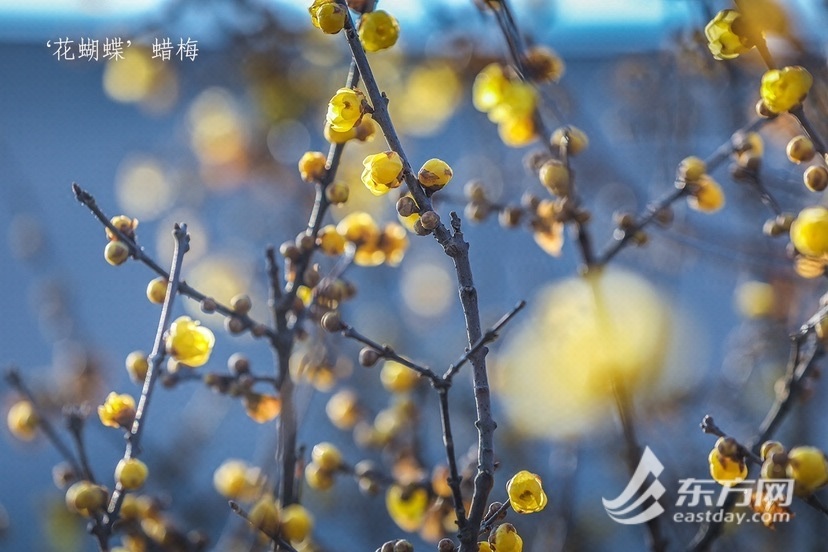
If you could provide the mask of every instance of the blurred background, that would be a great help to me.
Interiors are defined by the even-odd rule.
[[[150,349],[160,310],[144,296],[152,273],[136,262],[113,268],[103,259],[104,229],[72,198],[72,181],[93,193],[104,212],[138,218],[138,242],[165,267],[170,262],[173,222],[187,222],[192,240],[183,275],[191,285],[224,302],[241,291],[252,296],[254,318],[268,321],[264,247],[293,239],[306,225],[314,194],[295,168],[306,150],[328,151],[322,132],[327,100],[345,81],[349,61],[344,37],[324,35],[312,27],[304,3],[255,1],[5,1],[0,1],[0,284],[0,365],[17,367],[57,421],[62,404],[101,404],[108,391],[140,394],[123,367],[128,352]],[[822,282],[797,277],[786,255],[787,238],[769,239],[761,231],[770,214],[751,188],[732,178],[726,166],[713,174],[726,191],[726,208],[710,216],[677,204],[672,226],[652,229],[647,247],[626,249],[615,260],[613,315],[626,330],[605,344],[636,343],[634,390],[639,439],[667,466],[663,481],[673,505],[679,478],[706,478],[711,439],[697,429],[707,412],[731,435],[748,438],[774,399],[774,383],[784,372],[789,333],[815,312]],[[755,51],[729,63],[712,60],[701,31],[712,15],[729,4],[710,0],[580,1],[514,0],[515,14],[528,43],[550,45],[567,63],[563,79],[542,89],[549,125],[574,124],[589,134],[589,149],[573,161],[580,193],[592,216],[590,231],[598,250],[611,241],[615,211],[640,211],[648,201],[671,191],[676,164],[687,155],[707,156],[753,118],[763,66]],[[504,500],[507,477],[523,467],[542,474],[551,502],[546,512],[514,520],[529,550],[642,550],[644,528],[618,525],[605,515],[600,499],[618,496],[628,479],[612,403],[576,381],[592,358],[581,354],[597,340],[539,342],[577,326],[579,293],[577,251],[568,235],[560,258],[547,255],[524,229],[503,229],[494,217],[464,224],[485,325],[490,325],[523,298],[530,304],[491,348],[500,471],[492,498]],[[467,207],[462,184],[478,179],[496,204],[518,204],[523,193],[546,194],[523,160],[536,147],[508,148],[499,141],[496,127],[471,106],[471,83],[478,70],[508,53],[494,21],[468,1],[381,1],[380,6],[400,19],[399,47],[369,57],[413,166],[439,156],[454,168],[454,181],[437,196],[440,215]],[[185,382],[156,392],[146,432],[144,456],[153,475],[145,491],[161,499],[180,528],[204,530],[215,550],[252,549],[233,540],[243,525],[212,486],[213,472],[228,457],[269,468],[275,444],[273,425],[251,422],[237,400],[213,393],[199,382]],[[342,315],[362,332],[431,367],[445,367],[463,353],[465,334],[450,262],[433,240],[413,235],[401,266],[349,267],[347,277],[359,290]],[[95,550],[81,520],[67,513],[50,471],[61,459],[43,438],[23,444],[3,428],[0,438],[0,550]],[[389,460],[380,448],[363,448],[326,418],[325,405],[334,391],[359,388],[366,412],[375,414],[392,405],[376,374],[356,364],[357,344],[325,338],[336,359],[332,381],[302,380],[300,442],[310,447],[323,439],[340,445],[348,462]],[[316,515],[315,541],[322,550],[371,550],[403,534],[386,514],[383,496],[364,498],[354,481],[341,476],[331,492],[304,490],[303,500]],[[807,108],[819,130],[828,131],[825,54],[828,7],[822,0],[761,1],[777,23],[769,47],[783,63],[805,65],[816,78]],[[783,146],[799,130],[782,116],[762,129],[764,183],[787,212],[821,200],[801,185],[802,168],[786,162]],[[795,521],[771,531],[760,526],[733,527],[718,542],[719,549],[818,550],[828,532],[822,518],[798,503]],[[356,210],[368,210],[380,222],[397,221],[392,197],[373,198],[358,179],[363,157],[386,149],[381,136],[372,142],[348,144],[337,180],[350,186],[350,201],[333,209],[331,223]],[[274,362],[265,343],[224,333],[221,318],[202,314],[197,304],[182,298],[175,312],[196,317],[218,333],[209,371],[222,372],[231,353],[246,353],[256,372],[269,373]],[[428,468],[443,460],[436,397],[425,384],[415,391],[417,455]],[[782,442],[828,447],[828,435],[821,426],[823,382],[815,381],[816,400],[800,405],[783,427]],[[100,427],[93,414],[87,436],[93,466],[104,481],[124,450],[119,432]],[[452,394],[457,451],[467,451],[476,441],[471,385],[464,372]],[[78,59],[80,39],[123,40],[121,60]],[[678,524],[664,528],[673,550],[688,542],[698,527]],[[171,38],[171,60],[152,59],[152,43]],[[3,382],[0,397],[4,414],[17,397]],[[296,354],[298,360],[318,346],[315,332]],[[74,60],[58,55],[65,40],[73,40]],[[182,59],[175,50],[186,41],[198,49]],[[435,548],[414,535],[418,551]]]

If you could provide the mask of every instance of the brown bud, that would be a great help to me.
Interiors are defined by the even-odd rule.
[[[361,365],[365,367],[370,367],[374,366],[380,357],[380,353],[374,349],[370,347],[365,347],[360,350],[358,358]]]
[[[425,229],[424,227],[421,219],[418,219],[414,224],[414,230],[417,235],[422,236],[428,235],[430,231]]]
[[[325,190],[326,199],[332,204],[337,205],[344,203],[349,199],[349,189],[347,185],[340,183],[332,183]]]
[[[498,219],[501,226],[505,228],[514,228],[519,224],[523,213],[520,208],[512,206],[508,206],[503,208],[499,214]]]
[[[322,316],[321,323],[322,328],[331,333],[339,332],[345,329],[346,325],[342,321],[338,312],[334,311],[329,311]]]
[[[479,180],[473,180],[466,183],[464,187],[464,193],[467,198],[472,201],[482,201],[486,200],[486,194],[485,189],[483,185]]]
[[[231,334],[238,334],[244,331],[245,327],[244,323],[242,319],[234,316],[226,317],[224,321],[225,329]]]
[[[243,315],[248,313],[252,307],[252,302],[248,295],[242,294],[238,294],[231,299],[230,304],[231,308],[239,314]]]
[[[424,229],[430,231],[435,229],[440,223],[440,217],[436,212],[432,211],[428,211],[423,213],[420,220]]]
[[[208,314],[216,312],[217,307],[217,303],[213,298],[207,297],[200,302],[200,307],[203,312]]]
[[[239,375],[249,373],[250,369],[250,361],[246,356],[240,353],[235,353],[228,358],[227,366],[230,372],[235,375]]]
[[[451,539],[444,538],[438,542],[437,549],[438,552],[455,552],[457,549],[455,545]]]
[[[315,243],[314,238],[305,232],[301,232],[303,233],[298,234],[295,240],[295,244],[300,252],[305,252],[313,250]]]
[[[253,324],[250,330],[253,336],[259,338],[264,337],[267,333],[267,326],[258,322],[257,324]]]
[[[412,197],[408,196],[403,196],[397,201],[396,206],[397,211],[401,217],[407,217],[417,212],[417,207],[416,203]]]
[[[287,241],[282,243],[279,250],[281,255],[285,258],[295,261],[300,257],[300,251],[293,242]]]

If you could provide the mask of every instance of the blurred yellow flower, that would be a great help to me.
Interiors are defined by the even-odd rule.
[[[649,282],[631,273],[606,270],[558,282],[543,290],[531,303],[535,306],[522,327],[508,332],[502,352],[495,361],[492,373],[493,394],[502,401],[507,420],[515,430],[534,437],[565,437],[585,432],[606,419],[606,408],[612,404],[611,381],[618,380],[629,390],[655,381],[667,352],[672,321],[666,303]]]

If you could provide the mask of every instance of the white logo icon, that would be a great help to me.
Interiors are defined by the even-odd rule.
[[[664,467],[648,446],[646,447],[631,479],[624,490],[617,498],[610,500],[602,498],[603,504],[609,516],[616,522],[627,525],[640,524],[652,520],[665,511],[658,500],[666,491],[665,487],[661,484],[657,478],[663,471]],[[651,498],[653,499],[649,506],[643,511],[636,513],[643,504]],[[654,480],[646,489],[644,487],[648,478],[652,473]]]

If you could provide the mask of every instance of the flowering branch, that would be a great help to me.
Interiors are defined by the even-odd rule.
[[[127,436],[127,441],[123,461],[136,457],[141,453],[140,442],[144,427],[143,420],[146,414],[155,383],[161,370],[161,364],[166,356],[165,335],[170,325],[173,301],[179,290],[181,270],[184,254],[189,250],[189,237],[186,224],[175,224],[173,232],[175,246],[167,289],[151,354],[148,358],[148,368],[130,432]],[[123,485],[118,481],[112,495],[105,517],[90,530],[97,538],[102,551],[108,550],[108,541],[113,525],[117,520],[125,494]]]
[[[491,414],[490,393],[485,358],[487,350],[483,347],[471,355],[469,359],[473,367],[474,390],[477,414],[478,442],[478,467],[474,483],[474,492],[467,525],[460,535],[460,552],[470,552],[476,549],[477,533],[482,522],[489,493],[493,485],[494,459],[493,433],[496,426]],[[387,110],[387,97],[380,91],[369,64],[364,50],[358,38],[355,26],[344,0],[337,1],[345,10],[345,35],[355,63],[364,81],[373,109],[372,117],[381,129],[390,148],[400,156],[403,164],[403,177],[421,213],[432,210],[431,202],[412,171]],[[468,255],[468,243],[463,239],[459,217],[451,213],[451,232],[440,221],[432,231],[437,240],[454,263],[470,348],[482,336],[477,296]]]
[[[93,195],[73,182],[72,187],[74,195],[79,202],[90,210],[93,215],[121,242],[129,249],[129,254],[137,260],[144,264],[157,274],[169,281],[171,276],[131,238],[115,226],[99,207]],[[191,286],[184,281],[180,281],[177,287],[177,292],[202,304],[202,309],[206,311],[208,304],[210,312],[214,311],[226,317],[240,321],[242,329],[251,329],[255,336],[266,335],[271,339],[275,339],[276,333],[273,329],[252,319],[249,315],[239,313],[231,308],[216,301]]]
[[[823,354],[823,349],[816,335],[815,326],[828,315],[828,307],[823,307],[796,333],[790,336],[791,346],[782,393],[777,393],[777,398],[766,415],[755,435],[743,448],[748,452],[747,457],[755,461],[758,459],[757,452],[762,443],[770,438],[791,410],[803,387],[803,382],[813,373],[816,358]],[[704,550],[721,534],[722,522],[707,522],[702,525],[687,549],[694,551]],[[710,416],[705,416],[702,425],[703,431],[721,436],[723,432],[716,427]],[[720,511],[728,511],[735,502],[735,497],[729,496]]]
[[[5,380],[11,386],[30,403],[37,417],[37,424],[49,441],[55,448],[64,460],[69,463],[72,469],[75,473],[83,473],[83,469],[82,465],[76,458],[70,449],[63,441],[45,415],[34,395],[24,382],[17,368],[13,366],[8,368],[5,374]]]
[[[325,315],[322,322],[324,328],[332,332],[339,332],[344,336],[368,346],[382,358],[390,359],[400,363],[428,378],[438,393],[443,439],[449,470],[447,482],[452,492],[452,498],[459,531],[462,538],[471,522],[466,516],[460,485],[462,479],[459,472],[451,426],[448,393],[456,374],[465,362],[475,355],[480,354],[486,345],[497,339],[499,331],[527,304],[522,300],[509,312],[503,316],[471,345],[455,363],[451,364],[442,376],[399,355],[389,345],[381,345],[368,338],[340,319],[338,314],[332,312]],[[484,521],[482,517],[476,534],[484,531],[483,526]],[[490,525],[492,520],[488,518]]]
[[[604,266],[629,244],[638,233],[658,218],[658,214],[689,193],[689,188],[683,184],[677,187],[657,200],[647,205],[643,213],[634,219],[631,225],[621,230],[599,256],[596,265]],[[708,171],[714,170],[727,160],[731,154],[735,151],[737,146],[731,138],[716,149],[704,162]],[[772,210],[776,211],[773,206],[778,208],[778,204],[757,180],[755,187],[763,202],[770,205]],[[736,132],[734,136],[740,132],[746,133],[757,130],[766,124],[770,119],[758,118]]]
[[[277,422],[279,438],[277,448],[277,456],[281,469],[280,487],[278,495],[283,505],[293,504],[297,500],[295,484],[297,418],[293,395],[294,384],[290,376],[289,366],[295,338],[296,324],[289,328],[287,316],[294,304],[299,287],[304,283],[306,272],[315,249],[311,246],[300,250],[300,256],[295,262],[295,274],[292,281],[287,282],[283,293],[280,288],[279,276],[275,261],[275,254],[272,248],[267,251],[267,270],[271,289],[269,302],[271,307],[273,320],[277,330],[275,335],[270,336],[271,347],[276,358],[278,370],[277,386],[282,404],[281,412]],[[345,145],[331,143],[326,164],[326,170],[323,176],[315,185],[315,199],[305,235],[314,243],[330,203],[325,193],[327,188],[333,181],[337,172]],[[356,65],[352,63],[345,87],[351,88],[358,83],[360,73]]]

